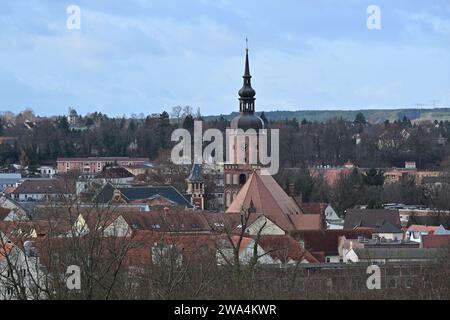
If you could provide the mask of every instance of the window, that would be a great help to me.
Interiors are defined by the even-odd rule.
[[[412,288],[413,284],[413,278],[406,278],[405,281],[405,287],[409,289],[410,288]]]
[[[393,278],[389,280],[389,288],[393,289],[397,288],[397,279]]]
[[[246,182],[247,178],[245,174],[241,174],[239,177],[239,185],[244,185]]]

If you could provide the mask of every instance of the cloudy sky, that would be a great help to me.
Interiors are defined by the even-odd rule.
[[[413,107],[417,104],[450,106],[450,1],[446,0],[245,0],[38,0],[1,1],[0,8],[0,111],[19,111],[30,107],[38,114],[50,115],[66,113],[69,106],[74,106],[81,113],[100,111],[113,115],[152,114],[179,104],[199,107],[204,115],[226,113],[238,110],[237,93],[242,83],[245,37],[249,38],[253,83],[257,93],[257,110],[342,109],[402,107]],[[377,4],[381,10],[381,30],[367,30],[367,6]],[[79,5],[81,12],[81,30],[69,30],[66,26],[68,5]]]

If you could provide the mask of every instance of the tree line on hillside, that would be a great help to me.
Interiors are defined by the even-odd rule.
[[[384,170],[372,169],[364,171],[355,168],[347,174],[341,174],[336,180],[334,184],[327,183],[323,175],[319,174],[315,175],[305,165],[295,169],[282,169],[276,177],[281,186],[292,196],[299,197],[304,202],[315,202],[330,203],[339,215],[343,217],[347,209],[360,205],[365,205],[369,209],[383,209],[383,204],[392,203],[401,203],[407,205],[421,205],[435,209],[439,212],[450,210],[450,175],[446,174],[442,177],[439,187],[425,184],[419,184],[412,178],[405,179],[399,182],[391,183],[385,183]]]
[[[450,122],[431,122],[418,125],[412,123],[405,117],[397,121],[378,124],[369,124],[362,114],[357,114],[354,121],[336,118],[323,122],[300,121],[295,118],[275,121],[269,121],[264,112],[260,115],[268,128],[280,129],[280,167],[292,167],[324,165],[339,166],[350,161],[361,167],[402,167],[405,161],[416,161],[418,168],[429,169],[449,164],[450,148],[446,141],[450,138]],[[80,119],[89,129],[83,130],[74,130],[69,124],[66,115],[46,118],[37,117],[30,111],[0,117],[0,136],[14,138],[12,143],[0,143],[0,163],[5,164],[18,163],[31,166],[55,161],[57,157],[88,156],[145,156],[155,160],[161,154],[171,149],[174,143],[169,140],[174,129],[181,127],[193,131],[195,120],[202,120],[202,116],[198,110],[195,114],[190,107],[174,107],[170,113],[165,111],[159,114],[146,116],[113,118],[101,113],[88,114]],[[211,120],[204,120],[202,129],[216,128],[224,132],[230,123],[222,116]]]

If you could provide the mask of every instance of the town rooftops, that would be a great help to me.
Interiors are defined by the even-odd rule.
[[[394,225],[390,222],[388,221],[384,221],[384,223],[376,228],[374,230],[375,233],[403,233],[402,229]]]
[[[96,178],[105,179],[113,179],[130,178],[135,177],[129,171],[122,167],[108,167],[110,168],[105,168],[100,172],[96,175]]]
[[[438,235],[431,234],[427,235],[423,235],[422,238],[422,244],[424,248],[450,248],[450,235]]]
[[[252,210],[254,213],[263,214],[279,226],[285,231],[296,230],[296,224],[291,218],[295,215],[302,215],[302,210],[292,198],[287,195],[285,191],[281,188],[271,175],[262,174],[258,171],[254,171],[243,187],[242,187],[234,201],[230,205],[226,212],[238,214],[245,210]]]
[[[287,216],[288,218],[294,226],[296,231],[297,230],[319,230],[323,229],[324,225],[323,224],[323,216],[319,214],[300,214],[296,215],[289,215]]]
[[[417,225],[412,225],[408,227],[407,231],[412,232],[420,232],[427,233],[432,233],[439,229],[439,226],[435,226]]]
[[[0,207],[0,220],[4,220],[9,214],[12,210],[13,209],[11,209]]]
[[[311,263],[318,263],[319,261],[300,245],[301,244],[291,237],[286,235],[275,235],[271,236],[269,235],[267,236],[263,236],[259,239],[258,243],[274,260],[278,260],[283,263],[287,263],[291,260],[296,261],[301,261],[304,259]]]
[[[366,260],[381,259],[389,259],[393,260],[400,259],[404,260],[408,259],[415,260],[427,260],[434,259],[438,257],[438,252],[434,249],[412,248],[356,248],[355,252],[360,260],[362,259]]]
[[[322,252],[326,255],[338,255],[338,250],[339,238],[344,236],[348,239],[354,239],[363,238],[372,239],[372,229],[356,229],[354,230],[316,230],[300,231],[292,232],[291,235],[297,240],[302,240],[305,244],[305,248],[312,253],[318,252]]]
[[[97,196],[96,200],[101,203],[106,203],[112,200],[114,195],[115,190],[119,191],[122,196],[129,202],[133,202],[145,200],[152,199],[158,196],[163,197],[173,202],[177,205],[192,208],[192,204],[173,186],[123,186],[115,187],[108,183]]]
[[[383,226],[387,222],[391,223],[394,226],[401,228],[400,217],[398,210],[375,209],[350,209],[346,212],[344,224],[344,229],[353,229],[359,227],[367,227],[376,229]]]
[[[18,187],[11,193],[16,195],[21,194],[66,194],[75,192],[75,187],[73,183],[59,179],[46,179],[38,178],[36,179],[27,179],[18,185]]]
[[[415,225],[439,226],[442,225],[447,229],[450,229],[450,214],[448,213],[439,213],[441,214],[436,214],[425,216],[411,215],[408,222],[408,226]]]
[[[0,185],[9,185],[14,184],[19,181],[22,177],[20,173],[0,173]]]
[[[302,202],[300,205],[301,208],[305,214],[324,214],[325,210],[328,206],[328,204],[324,203],[312,203],[314,202],[304,203]]]

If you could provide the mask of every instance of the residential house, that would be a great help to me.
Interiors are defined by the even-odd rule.
[[[337,182],[340,177],[344,177],[351,173],[353,169],[352,170],[345,167],[333,167],[328,165],[326,166],[319,166],[315,168],[310,169],[310,172],[311,176],[316,177],[322,177],[326,181],[328,185],[332,186],[333,185]]]
[[[228,222],[223,219],[225,216],[222,214],[203,212],[188,210],[172,210],[165,208],[166,209],[147,212],[130,212],[117,210],[100,212],[81,212],[73,223],[68,235],[84,236],[94,231],[99,232],[105,237],[119,236],[120,237],[131,237],[142,231],[147,231],[155,233],[180,234],[211,234],[223,231],[225,226]]]
[[[450,230],[445,229],[444,226],[440,225],[437,230],[435,230],[433,234],[436,235],[450,235]]]
[[[301,243],[303,247],[307,250],[321,262],[324,263],[336,263],[343,262],[342,258],[342,254],[339,253],[339,241],[342,236],[344,236],[348,239],[372,239],[372,229],[368,228],[358,228],[351,230],[317,230],[301,231],[290,233],[293,238]]]
[[[0,173],[0,192],[1,192],[7,188],[10,187],[15,187],[20,180],[22,179],[22,175],[19,173]]]
[[[71,182],[60,179],[39,178],[37,179],[26,179],[19,183],[19,184],[11,193],[11,198],[19,202],[32,201],[45,201],[71,198],[75,192],[75,184]]]
[[[108,182],[115,185],[120,184],[127,184],[133,182],[134,178],[134,175],[129,172],[129,171],[122,167],[105,167],[104,169],[96,174],[94,179],[99,180],[100,180],[104,183]]]
[[[375,228],[373,232],[373,236],[377,238],[389,240],[402,240],[404,235],[402,229],[388,221],[384,221],[381,225],[379,225]]]
[[[34,299],[40,299],[45,298],[45,294],[41,289],[45,285],[46,275],[35,250],[33,250],[33,241],[26,241],[23,243],[16,243],[0,231],[0,296],[2,300]]]
[[[398,240],[381,238],[367,239],[369,238],[358,237],[358,239],[347,239],[344,234],[339,240],[339,253],[344,263],[354,263],[358,262],[358,258],[356,254],[355,249],[368,248],[381,248],[385,249],[398,248],[418,248],[420,247],[418,243],[407,240]]]
[[[52,166],[40,166],[37,170],[40,174],[43,177],[47,177],[52,178],[55,174],[56,176],[56,168]]]
[[[447,229],[450,229],[450,213],[448,212],[436,212],[436,213],[429,215],[414,215],[410,216],[408,223],[408,227],[412,225],[439,226],[443,225],[442,226]]]
[[[143,163],[145,164],[126,165],[121,166],[133,175],[133,176],[137,176],[147,174],[150,172],[152,172],[155,170],[155,166],[153,164],[149,163]]]
[[[438,251],[435,249],[413,248],[358,248],[354,249],[355,255],[356,253],[355,263],[374,264],[403,263],[425,263],[433,261],[438,258]]]
[[[372,228],[376,235],[384,237],[388,239],[397,239],[400,235],[401,226],[400,217],[398,210],[374,209],[350,209],[346,212],[344,224],[344,230],[349,230],[362,227],[365,228]]]
[[[57,158],[57,169],[58,173],[66,173],[72,171],[76,171],[87,174],[93,174],[101,172],[105,167],[110,165],[121,166],[142,166],[150,162],[148,158],[113,157],[88,157],[86,158]]]
[[[5,195],[0,195],[0,207],[3,213],[0,219],[6,221],[25,220],[29,219],[30,212],[29,208]]]
[[[279,266],[295,265],[299,263],[316,263],[319,261],[299,244],[299,243],[289,236],[264,236],[258,239],[250,237],[231,236],[232,243],[227,239],[222,238],[217,249],[217,259],[219,265],[229,265],[234,264],[235,247],[238,251],[240,263],[248,264],[257,262],[260,265],[281,265]]]
[[[411,241],[422,243],[422,236],[432,234],[440,228],[436,226],[416,225],[412,225],[410,226],[409,226],[405,234],[405,238]]]
[[[126,204],[146,204],[152,207],[173,207],[177,206],[187,208],[193,208],[192,204],[175,188],[172,186],[138,186],[124,185],[114,186],[108,182],[93,200],[96,203],[112,203],[117,204],[121,203]]]

